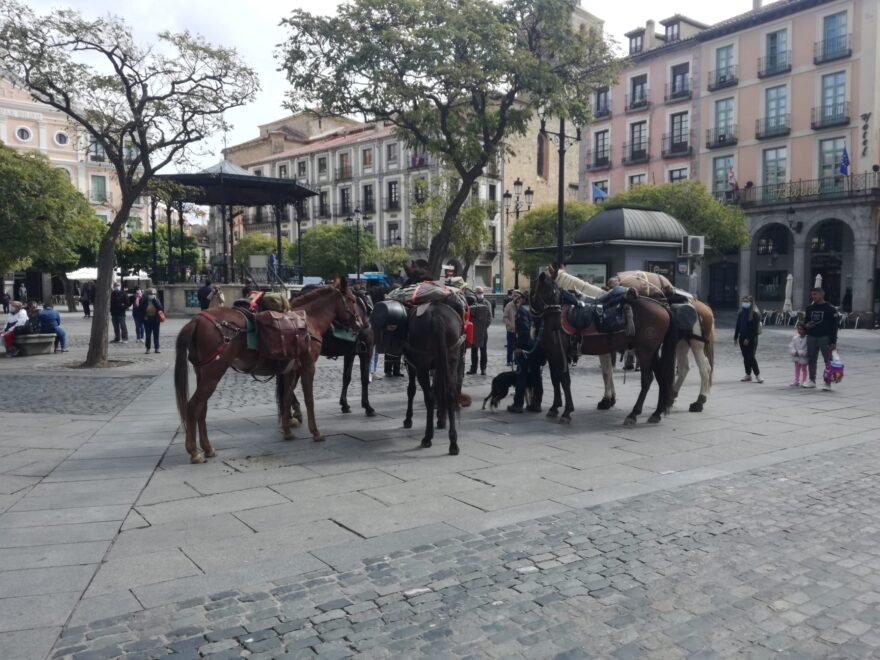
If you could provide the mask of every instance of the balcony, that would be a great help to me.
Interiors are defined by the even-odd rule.
[[[349,165],[344,165],[335,169],[335,180],[344,180],[352,178],[352,167]]]
[[[497,160],[494,159],[489,161],[485,167],[484,172],[484,176],[498,179],[501,176]]]
[[[363,200],[361,207],[362,213],[375,213],[376,207],[374,199],[370,198]]]
[[[791,130],[790,114],[785,114],[756,120],[756,139],[766,139],[788,135]]]
[[[596,121],[608,119],[612,118],[611,105],[610,101],[602,105],[596,106],[593,110],[593,120]]]
[[[713,91],[738,85],[738,67],[733,65],[708,72],[708,91]]]
[[[314,217],[319,218],[330,218],[331,216],[330,206],[327,204],[323,205],[319,204],[316,209],[316,214],[315,212]]]
[[[791,50],[783,51],[765,56],[758,59],[758,77],[763,78],[785,73],[790,72],[792,68],[791,59]]]
[[[104,189],[93,189],[89,191],[88,198],[90,202],[97,204],[107,204],[111,202],[112,198],[111,194]]]
[[[335,205],[334,215],[338,217],[343,217],[351,215],[354,207],[352,206],[351,202],[342,202]]]
[[[648,162],[650,159],[650,155],[648,151],[648,142],[646,139],[640,141],[625,143],[622,146],[622,161],[625,165]]]
[[[597,150],[588,150],[586,164],[587,170],[592,171],[596,171],[610,169],[612,166],[610,155],[611,150],[610,147],[605,147]]]
[[[421,154],[412,154],[409,161],[408,168],[411,170],[426,168],[429,166],[429,161],[427,155]]]
[[[692,151],[692,132],[684,132],[680,134],[664,134],[662,137],[661,156],[664,158],[677,158],[691,155]]]
[[[625,112],[627,113],[647,110],[650,106],[649,96],[650,96],[649,90],[646,88],[641,91],[634,94],[628,94],[625,98]]]
[[[665,83],[664,100],[667,104],[692,99],[692,87],[690,78],[685,78],[677,82],[669,83]]]
[[[726,147],[738,144],[738,129],[737,125],[730,125],[725,127],[707,129],[706,134],[706,148],[710,149]]]
[[[814,64],[821,64],[827,62],[850,57],[852,54],[852,35],[848,34],[817,42],[814,43]]]
[[[851,117],[850,102],[830,104],[812,108],[811,119],[811,128],[815,130],[838,126],[849,125]]]
[[[497,245],[495,241],[490,240],[485,244],[484,253],[492,255],[498,253]]]
[[[396,212],[401,210],[401,205],[399,199],[390,199],[385,201],[383,209],[385,211],[392,212]]]
[[[746,207],[773,205],[785,205],[843,199],[871,197],[880,200],[880,173],[868,172],[846,176],[839,175],[809,180],[790,181],[762,186],[747,187],[736,191],[722,191],[716,194],[721,201]]]

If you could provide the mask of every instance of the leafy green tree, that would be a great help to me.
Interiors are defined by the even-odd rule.
[[[554,259],[557,236],[557,205],[547,204],[532,209],[519,219],[513,226],[509,234],[507,247],[509,251],[509,255],[518,270],[528,276],[532,276]],[[564,204],[564,244],[572,243],[577,228],[596,214],[601,209],[590,203],[569,201]],[[548,251],[539,253],[523,252],[524,248],[549,247]]]
[[[152,235],[147,232],[134,232],[131,237],[118,245],[116,252],[117,267],[127,274],[133,274],[139,271],[151,272],[153,261]],[[196,238],[188,234],[184,234],[184,255],[185,265],[192,267],[197,273],[202,267],[202,261]],[[160,267],[168,267],[168,254],[167,233],[159,229],[156,244],[156,264]],[[172,231],[172,257],[175,264],[179,263],[180,255],[180,235],[178,231]]]
[[[99,241],[106,229],[84,197],[76,189],[62,170],[52,167],[45,156],[35,153],[19,153],[0,142],[0,273],[33,265],[50,272],[62,272],[76,267],[80,259],[80,252],[86,250]]]
[[[387,274],[399,275],[403,265],[410,262],[411,258],[409,251],[401,245],[391,245],[378,250],[376,256],[376,260],[382,267]]]
[[[628,205],[643,206],[663,211],[679,220],[690,234],[706,236],[707,250],[722,252],[748,243],[750,238],[744,214],[739,207],[720,203],[700,181],[686,180],[681,182],[651,185],[640,185],[613,195],[605,200],[605,206],[612,205],[623,206]]]
[[[254,71],[242,63],[233,49],[213,46],[190,32],[158,34],[158,43],[143,48],[135,43],[129,27],[114,15],[91,20],[71,9],[61,8],[40,16],[18,0],[0,0],[0,60],[4,70],[37,100],[67,115],[86,139],[91,156],[108,161],[121,192],[113,218],[99,245],[95,311],[85,366],[100,366],[106,362],[110,291],[117,244],[136,199],[147,192],[154,176],[169,163],[183,161],[202,138],[219,132],[225,126],[223,115],[228,109],[247,104],[254,98],[259,85]]]
[[[438,231],[430,238],[429,268],[438,275],[454,235],[454,223],[473,186],[488,165],[504,157],[511,137],[525,134],[535,106],[583,125],[590,119],[589,98],[594,88],[612,83],[618,66],[615,56],[599,31],[579,29],[572,24],[573,1],[567,0],[462,0],[450,3],[433,0],[354,0],[340,5],[335,16],[320,16],[296,9],[283,22],[290,35],[278,54],[291,86],[290,105],[293,109],[317,108],[319,112],[349,116],[363,116],[392,124],[403,143],[435,156],[456,173],[459,181],[446,207]]]
[[[464,273],[468,273],[471,267],[481,253],[485,251],[491,236],[486,224],[487,208],[485,204],[470,204],[461,209],[454,223],[454,230],[449,247],[450,254],[461,257]]]
[[[247,233],[234,245],[234,264],[238,269],[243,265],[248,265],[250,255],[259,255],[268,256],[272,250],[277,248],[277,242],[275,237],[260,233]],[[290,243],[286,238],[282,237],[282,254],[290,254]]]
[[[361,227],[359,240],[356,226],[346,225],[318,225],[308,230],[302,239],[304,275],[330,278],[338,274],[350,274],[355,272],[357,265],[357,246],[359,241],[360,247],[360,262],[362,272],[365,265],[376,261],[377,250],[375,236]],[[295,246],[292,251],[297,251]]]

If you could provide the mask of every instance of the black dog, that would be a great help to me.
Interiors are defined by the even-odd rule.
[[[494,377],[491,384],[491,391],[484,401],[482,409],[486,409],[486,404],[489,403],[490,411],[495,411],[499,408],[500,403],[508,394],[511,388],[515,388],[516,378],[516,373],[512,371],[505,371]],[[526,392],[527,404],[531,399],[530,387]]]

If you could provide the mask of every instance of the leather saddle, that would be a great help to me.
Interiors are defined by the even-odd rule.
[[[618,286],[596,298],[587,297],[572,291],[562,291],[562,307],[563,327],[568,334],[577,334],[612,333],[626,330],[627,325],[625,304],[634,301],[637,295],[634,289]]]

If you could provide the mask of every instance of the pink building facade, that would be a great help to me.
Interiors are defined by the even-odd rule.
[[[595,119],[583,149],[582,188],[595,198],[643,183],[661,183],[687,178],[700,180],[721,199],[744,208],[752,240],[736,253],[707,257],[701,265],[701,295],[715,307],[733,307],[742,295],[753,294],[762,308],[782,309],[787,275],[793,275],[793,308],[801,310],[818,275],[832,302],[869,319],[877,312],[880,259],[877,252],[880,193],[878,138],[878,0],[783,0],[707,27],[680,15],[660,22],[663,29],[655,31],[653,22],[628,34],[632,57],[616,86],[594,98]],[[841,166],[845,147],[848,163]]]

